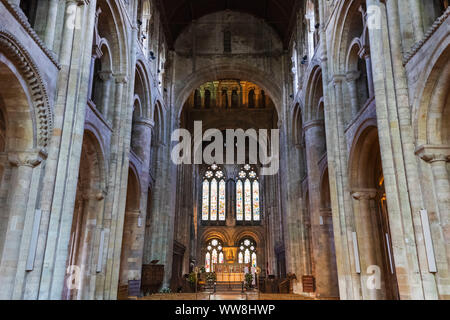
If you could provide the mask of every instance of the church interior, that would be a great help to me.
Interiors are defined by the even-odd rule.
[[[0,0],[0,300],[105,300],[226,299],[234,297],[249,299],[378,300],[450,300],[450,1],[446,0],[25,0]],[[277,171],[266,174],[260,142],[252,138],[250,132],[269,132],[270,151],[279,161]],[[230,161],[189,161],[219,145],[234,151]],[[191,150],[181,163],[174,163],[175,131],[193,135],[194,141],[183,141]],[[229,131],[244,132],[244,149],[234,139],[218,141],[217,134],[228,135]],[[211,131],[217,135],[196,143],[200,123],[200,136]]]

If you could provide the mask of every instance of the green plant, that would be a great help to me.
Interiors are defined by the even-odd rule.
[[[191,272],[188,276],[188,278],[187,278],[189,283],[191,284],[195,284],[197,280],[197,276],[195,272]]]
[[[210,272],[212,273],[207,273],[206,277],[206,281],[210,284],[214,283],[217,279],[217,276],[215,272]]]
[[[171,289],[169,288],[162,288],[160,291],[160,293],[166,294],[171,293]]]
[[[251,288],[252,286],[253,279],[253,275],[250,273],[246,273],[245,276],[245,283],[247,288]]]

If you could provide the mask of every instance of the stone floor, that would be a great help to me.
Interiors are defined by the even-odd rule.
[[[239,292],[232,291],[228,292],[211,293],[205,292],[194,294],[196,293],[183,293],[161,294],[155,294],[137,299],[140,300],[319,300],[314,298],[295,294],[267,294],[256,292],[245,292],[243,293]]]

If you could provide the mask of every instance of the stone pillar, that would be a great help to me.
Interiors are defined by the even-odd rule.
[[[423,21],[422,17],[421,0],[409,0],[409,6],[411,10],[413,30],[414,30],[414,36],[415,42],[417,42],[421,41],[424,37],[424,30]]]
[[[211,102],[212,107],[220,108],[220,92],[218,86],[219,88],[219,81],[215,81],[213,82],[214,86],[214,89],[212,93],[212,97]]]
[[[370,49],[367,47],[363,47],[359,53],[360,57],[365,60],[366,66],[367,78],[369,94],[369,98],[373,98],[375,96],[374,83],[373,75],[372,70],[372,63],[370,53]]]
[[[385,298],[385,286],[381,285],[381,289],[373,289],[369,288],[367,283],[369,279],[370,274],[367,273],[370,266],[377,266],[381,269],[381,273],[384,270],[383,265],[384,265],[381,254],[382,250],[382,239],[378,235],[377,211],[373,210],[375,208],[373,203],[377,193],[377,189],[358,189],[352,193],[354,204],[355,220],[361,270],[361,286],[363,299],[377,300]],[[381,274],[383,284],[385,280],[385,277]]]
[[[331,279],[332,272],[328,267],[333,265],[332,259],[334,259],[329,237],[328,229],[323,227],[323,218],[320,211],[320,191],[321,173],[319,170],[318,163],[325,151],[325,137],[324,122],[321,120],[313,120],[305,123],[304,126],[308,173],[308,178],[309,208],[311,224],[311,235],[313,250],[313,257],[315,265],[316,290],[317,296],[322,296],[329,297],[338,295],[338,288],[336,279]]]
[[[66,271],[66,263],[73,211],[66,208],[72,208],[75,200],[76,187],[82,142],[86,107],[92,51],[92,47],[85,45],[92,43],[95,17],[95,1],[90,1],[88,5],[85,1],[66,0],[65,23],[61,41],[60,62],[62,67],[59,75],[55,107],[55,125],[49,151],[49,158],[46,164],[41,202],[42,218],[36,254],[35,269],[27,275],[27,287],[24,291],[27,299],[61,299]],[[74,28],[73,20],[80,22],[82,28]],[[65,166],[58,165],[65,162]]]
[[[111,85],[111,80],[113,76],[111,71],[103,71],[98,74],[100,78],[103,82],[103,86],[102,99],[101,106],[96,107],[101,109],[100,110],[105,118],[105,119],[109,120],[109,108]]]
[[[205,90],[204,88],[200,88],[199,91],[200,91],[201,103],[201,109],[204,109],[205,107]]]
[[[440,224],[443,230],[443,234],[447,248],[450,247],[450,178],[447,169],[447,163],[450,162],[450,147],[444,146],[437,146],[427,145],[419,147],[416,153],[418,155],[425,161],[430,164],[431,170],[433,175],[435,195],[436,193],[437,204],[439,211]],[[447,259],[450,260],[450,253],[447,249]]]
[[[349,92],[351,105],[351,112],[352,118],[355,117],[359,110],[358,99],[358,97],[356,85],[356,81],[360,76],[360,72],[348,72],[346,78]]]
[[[20,252],[20,248],[28,202],[31,181],[34,168],[40,164],[46,156],[43,152],[16,152],[8,155],[9,163],[14,167],[12,177],[15,177],[10,186],[9,211],[8,228],[4,240],[4,246],[1,258],[0,271],[0,281],[2,284],[2,290],[0,290],[0,299],[10,299],[14,288],[17,268]]]
[[[49,0],[48,3],[48,9],[47,22],[45,30],[45,35],[44,37],[46,45],[52,50],[53,50],[53,43],[55,34],[56,24],[57,19],[58,5],[59,1],[57,0]]]
[[[142,250],[138,250],[142,247],[140,241],[142,238],[144,229],[144,225],[139,223],[141,216],[141,210],[125,210],[125,216],[124,229],[122,241],[122,246],[120,270],[119,284],[123,285],[128,284],[128,280],[141,280],[142,254]]]

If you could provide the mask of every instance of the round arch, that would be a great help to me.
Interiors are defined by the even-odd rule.
[[[376,185],[376,178],[369,174],[368,173],[368,168],[375,168],[378,157],[376,156],[380,151],[379,145],[377,124],[376,119],[367,119],[358,129],[355,135],[349,157],[349,166],[350,184],[351,188],[369,188],[374,185]]]
[[[419,86],[414,97],[413,110],[414,127],[417,144],[418,146],[428,144],[449,144],[450,141],[446,141],[445,134],[450,135],[450,128],[445,126],[442,120],[445,119],[445,111],[448,120],[449,112],[448,108],[449,100],[448,96],[450,79],[450,65],[448,62],[450,59],[450,34],[432,53],[426,68],[417,82]]]
[[[252,68],[247,65],[232,63],[227,64],[216,64],[199,70],[182,80],[183,86],[176,94],[177,99],[175,105],[178,109],[177,113],[180,118],[184,104],[194,90],[207,82],[215,81],[221,79],[244,79],[252,82],[259,86],[268,93],[275,105],[275,110],[280,114],[282,107],[282,101],[283,94],[280,86],[270,78],[270,76],[255,68]]]

